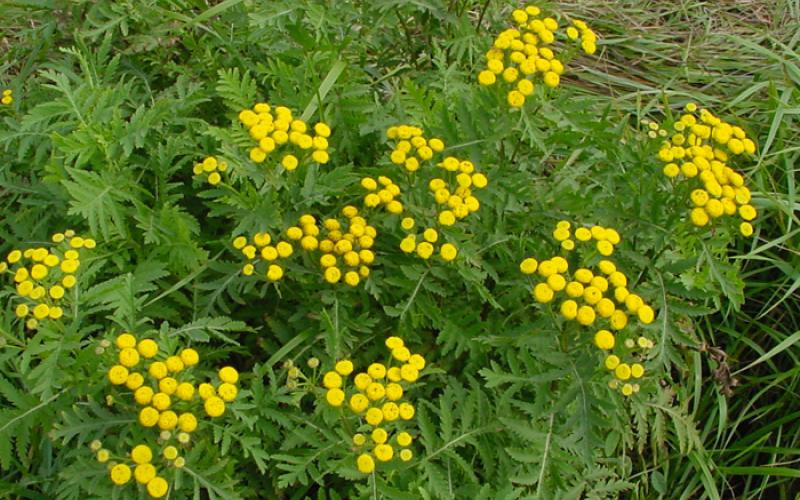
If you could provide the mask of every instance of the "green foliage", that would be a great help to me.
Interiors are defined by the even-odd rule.
[[[556,90],[540,84],[522,112],[510,112],[502,93],[478,86],[474,79],[495,34],[504,29],[513,4],[459,0],[321,2],[316,0],[181,2],[170,0],[80,2],[10,1],[2,6],[0,89],[14,89],[14,104],[0,106],[0,253],[47,244],[51,234],[72,227],[97,239],[97,247],[81,264],[80,280],[65,317],[28,331],[15,315],[16,295],[8,272],[0,275],[0,490],[12,498],[126,498],[146,495],[140,486],[114,487],[88,447],[95,438],[123,448],[145,437],[133,413],[123,411],[129,394],[108,385],[102,343],[127,330],[167,346],[191,345],[200,350],[208,377],[225,364],[242,373],[239,396],[205,435],[185,449],[186,468],[170,470],[170,498],[791,498],[797,491],[798,420],[800,244],[796,177],[800,60],[797,55],[796,6],[781,1],[743,18],[736,6],[697,1],[680,6],[567,1],[553,6],[560,22],[586,18],[600,37],[599,57],[575,57]],[[400,252],[399,217],[376,213],[367,217],[377,229],[375,266],[357,288],[325,284],[317,259],[298,250],[278,283],[243,275],[241,256],[230,247],[232,236],[266,231],[276,236],[308,212],[320,219],[337,216],[345,205],[362,205],[361,177],[390,175],[413,203],[425,200],[427,185],[388,162],[386,127],[410,123],[445,141],[448,153],[473,162],[491,181],[479,195],[481,209],[441,235],[458,243],[459,256],[452,264]],[[570,329],[534,301],[518,265],[524,257],[553,255],[552,228],[561,219],[616,228],[623,238],[612,257],[637,292],[658,311],[656,322],[641,329],[655,343],[639,393],[628,399],[612,389],[588,331]],[[744,172],[759,214],[753,239],[743,239],[732,224],[698,230],[687,221],[687,194],[663,177],[654,144],[640,125],[642,117],[666,121],[689,100],[701,103],[759,140],[759,151]],[[381,464],[374,476],[358,473],[351,431],[325,400],[320,378],[342,357],[362,366],[384,358],[383,340],[397,334],[430,364],[409,392],[417,408],[412,461]],[[289,107],[306,121],[331,124],[331,161],[290,172],[248,159],[253,141],[238,122],[239,111],[261,101]],[[211,154],[230,165],[224,183],[213,186],[192,175],[192,166]],[[303,375],[288,377],[290,365]]]

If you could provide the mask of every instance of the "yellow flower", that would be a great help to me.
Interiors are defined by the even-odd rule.
[[[595,310],[588,306],[581,306],[578,310],[577,316],[576,318],[579,323],[585,326],[587,326],[593,323],[595,319]]]
[[[409,449],[402,449],[399,454],[400,458],[403,462],[407,462],[410,461],[413,457],[413,452]]]
[[[367,372],[373,379],[383,379],[386,375],[386,368],[384,364],[378,363],[373,363],[368,367]]]
[[[617,356],[612,354],[612,355],[607,356],[604,362],[605,367],[610,370],[615,370],[620,364],[620,358]]]
[[[395,421],[399,416],[399,408],[397,404],[393,402],[384,403],[381,409],[384,419],[389,422]]]
[[[223,400],[218,397],[211,397],[206,400],[204,404],[204,408],[207,414],[212,417],[219,417],[224,413],[225,409],[225,404]]]
[[[429,242],[425,241],[417,245],[416,251],[419,256],[423,259],[428,259],[432,255],[434,248]]]
[[[425,360],[423,356],[419,354],[414,354],[409,357],[408,363],[416,369],[419,370],[423,370],[426,364]]]
[[[119,365],[115,365],[109,369],[108,373],[108,377],[110,382],[115,385],[120,385],[124,384],[127,380],[128,376],[128,370],[123,366]]]
[[[624,363],[620,363],[614,370],[615,375],[617,379],[622,380],[628,380],[631,376],[631,368],[628,364]]]
[[[341,271],[336,267],[328,267],[324,273],[324,277],[327,282],[333,284],[337,283],[341,278]]]
[[[525,258],[520,265],[520,269],[522,273],[530,275],[536,272],[538,266],[538,262],[533,258]]]
[[[549,303],[554,298],[554,293],[552,289],[545,283],[538,283],[534,288],[533,292],[535,300],[540,303]]]
[[[406,447],[410,445],[412,441],[412,436],[407,432],[402,432],[396,437],[398,445],[403,446],[401,447]]]
[[[172,371],[170,372],[176,373],[184,369],[183,360],[178,356],[170,356],[165,363],[167,366],[167,370]]]
[[[135,464],[142,464],[151,462],[152,458],[152,451],[147,445],[141,444],[134,447],[131,452],[131,458]]]
[[[279,266],[274,264],[269,266],[266,275],[267,279],[274,282],[280,280],[283,276],[283,269]]]
[[[350,399],[349,405],[352,411],[356,413],[360,413],[367,409],[369,405],[369,399],[362,394],[354,394]]]
[[[191,383],[183,382],[178,384],[174,392],[178,398],[184,401],[189,401],[192,399],[195,390],[193,385]],[[163,390],[160,383],[159,385],[160,389]]]
[[[372,383],[372,378],[367,374],[362,372],[356,375],[354,379],[354,383],[357,388],[361,391],[365,391],[369,384]]]
[[[637,314],[641,322],[645,324],[651,324],[654,320],[655,314],[653,310],[649,305],[643,305],[638,309]]]
[[[348,376],[354,370],[353,363],[349,360],[342,360],[336,363],[335,368],[336,372],[343,376]]]
[[[169,489],[167,481],[163,478],[159,477],[155,477],[147,483],[146,489],[149,495],[154,498],[160,498],[165,496]]]
[[[365,417],[366,420],[370,425],[375,426],[379,425],[384,419],[384,415],[382,411],[378,408],[372,407],[367,410]]]
[[[390,445],[384,444],[376,445],[373,451],[376,457],[379,461],[386,462],[392,459],[393,453],[393,449]]]
[[[605,350],[609,350],[613,348],[615,343],[615,339],[613,334],[607,330],[600,330],[595,334],[594,341],[596,346],[601,349]]]
[[[126,347],[121,350],[119,354],[119,363],[124,366],[129,368],[133,367],[138,363],[140,358],[139,354],[136,350],[131,347]]]
[[[221,381],[233,384],[237,383],[239,379],[239,375],[238,371],[234,368],[230,366],[227,366],[220,369],[218,373],[219,377]]]
[[[159,380],[167,376],[168,372],[167,365],[163,362],[158,361],[150,364],[148,371],[151,376],[156,379]]]
[[[360,281],[360,277],[358,273],[354,271],[350,271],[345,274],[344,280],[346,284],[353,287],[357,286]]]
[[[171,399],[168,394],[161,392],[157,392],[153,397],[151,402],[154,407],[158,410],[163,411],[167,409],[171,406]]]
[[[754,231],[752,225],[748,222],[742,222],[739,227],[740,232],[743,236],[748,237],[752,235]]]
[[[409,364],[406,364],[401,367],[401,377],[406,381],[410,382],[414,382],[418,379],[419,375],[419,371],[413,366]]]
[[[341,389],[337,388],[331,388],[326,393],[326,399],[328,403],[332,406],[336,407],[340,407],[343,403],[345,398],[345,393]]]
[[[146,405],[150,403],[154,394],[153,388],[147,386],[143,386],[135,390],[134,397],[137,403],[141,405]]]
[[[415,413],[414,407],[409,403],[404,403],[399,404],[399,413],[400,417],[404,420],[408,420],[412,419]]]
[[[372,440],[377,444],[382,444],[386,442],[388,438],[388,435],[385,429],[380,428],[376,428],[372,431],[371,436]]]
[[[367,386],[365,391],[368,398],[373,401],[376,401],[383,398],[385,394],[385,387],[381,384],[376,382],[372,382]]]
[[[166,459],[170,460],[174,460],[178,455],[178,449],[173,446],[167,446],[163,451],[163,455]]]
[[[154,340],[150,339],[144,339],[138,343],[137,348],[139,354],[146,358],[152,358],[157,354],[159,349],[158,344]],[[166,366],[163,367],[166,369]]]
[[[197,427],[198,423],[196,417],[191,413],[182,413],[178,418],[177,424],[179,429],[183,432],[189,433],[194,431]]]
[[[217,391],[219,395],[224,401],[228,402],[232,401],[237,397],[238,391],[235,385],[228,383],[223,383],[218,387]]]
[[[127,388],[131,390],[136,390],[142,386],[144,382],[144,377],[139,373],[130,373],[125,383]]]
[[[116,346],[120,349],[128,348],[132,348],[136,346],[136,340],[134,336],[128,333],[123,333],[116,338]]]
[[[567,300],[561,303],[560,310],[561,314],[564,318],[568,320],[572,320],[576,318],[578,309],[578,304],[573,300]]]
[[[111,468],[110,477],[113,483],[120,486],[125,484],[129,482],[132,476],[131,470],[129,466],[125,464],[118,464]]]
[[[626,326],[628,321],[627,316],[622,310],[617,310],[613,312],[609,321],[612,329],[617,330],[621,330]]]
[[[558,86],[560,82],[560,78],[558,74],[552,71],[549,71],[544,74],[543,80],[546,86],[551,87],[549,88],[554,88]]]
[[[369,474],[373,472],[375,468],[375,464],[374,461],[370,455],[366,453],[360,455],[357,459],[357,467],[360,473]]]
[[[104,449],[100,449],[97,453],[96,457],[98,462],[103,463],[107,462],[108,461],[110,457],[110,453],[108,450]]]
[[[514,90],[510,92],[509,91],[507,99],[509,105],[514,108],[520,108],[524,105],[525,101],[525,97],[520,91]]]
[[[323,380],[323,386],[329,389],[334,388],[340,388],[342,385],[342,378],[337,372],[333,371],[329,371],[324,375]]]
[[[23,318],[28,315],[29,311],[29,309],[27,305],[23,304],[20,304],[16,306],[15,311],[16,316],[20,318]]]
[[[185,366],[192,366],[196,365],[199,361],[199,355],[197,351],[191,348],[185,348],[180,352],[180,357]]]
[[[44,318],[48,317],[50,310],[49,306],[45,304],[39,304],[34,307],[33,312],[34,317],[38,320],[44,319]]]
[[[447,262],[453,261],[457,257],[458,253],[457,249],[454,244],[449,243],[445,243],[440,249],[440,254],[443,260]]]
[[[391,353],[393,358],[399,361],[404,362],[408,361],[411,355],[409,349],[402,345],[391,349]]]

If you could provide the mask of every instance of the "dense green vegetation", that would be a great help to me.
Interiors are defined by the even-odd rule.
[[[462,0],[376,1],[10,0],[0,5],[0,90],[11,90],[0,112],[0,369],[0,491],[5,498],[144,498],[167,488],[171,498],[795,498],[800,488],[800,349],[800,235],[796,163],[800,154],[800,9],[795,2],[707,2],[562,1],[536,5],[560,24],[554,50],[565,69],[552,89],[540,70],[520,109],[509,106],[509,83],[478,84],[489,51],[521,3]],[[692,223],[694,179],[668,178],[658,152],[691,102],[754,139],[755,153],[731,154],[726,164],[741,174],[758,214],[750,237],[741,235],[739,215],[719,217],[700,227]],[[568,282],[582,266],[611,283],[639,296],[654,312],[654,321],[618,299],[628,325],[616,330],[598,312],[587,325],[566,319],[560,294],[552,303],[531,291],[547,280],[554,255],[569,263]],[[372,448],[374,424],[350,410],[354,382],[343,359],[382,381],[381,362],[415,412],[385,424],[394,459],[381,462],[385,449]],[[267,102],[276,122],[286,106],[316,140],[312,149],[290,143],[262,162],[252,152],[259,138],[241,112]],[[434,156],[412,172],[394,163],[400,124],[419,128]],[[142,416],[142,407],[154,407],[119,363],[171,398],[175,415],[194,414],[199,424],[158,420],[169,411]],[[609,354],[595,335],[599,328],[614,330],[614,355],[646,369],[640,380],[606,368]],[[403,213],[368,203],[369,181],[389,177]],[[348,231],[364,252],[347,282],[345,251],[324,251],[323,239],[344,239]],[[126,478],[117,465],[151,461],[164,485]],[[577,18],[597,34],[596,52],[570,39],[565,30]],[[438,205],[429,186],[440,177],[459,200]],[[479,203],[452,225],[440,215],[472,197]],[[578,237],[578,228],[592,228],[614,253]],[[292,256],[264,257],[281,239],[293,246]],[[225,166],[214,183],[202,163],[208,157]],[[325,270],[322,254],[336,255],[341,278]],[[429,257],[422,245],[425,227],[437,229]],[[558,244],[561,220],[577,250]],[[168,373],[193,391],[156,383]],[[337,406],[337,375],[343,374],[346,402]],[[612,279],[606,259],[624,276],[626,287]],[[525,274],[525,258],[537,259],[536,272]],[[375,472],[365,473],[363,454],[372,456]],[[425,361],[402,354],[396,338]],[[244,244],[256,254],[250,275]],[[453,172],[435,166],[457,157]],[[281,159],[291,147],[300,165]]]

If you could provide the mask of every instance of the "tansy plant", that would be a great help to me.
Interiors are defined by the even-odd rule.
[[[5,89],[2,93],[2,97],[0,97],[0,104],[4,105],[8,105],[12,104],[13,100],[13,91],[10,89]]]
[[[203,417],[214,419],[224,416],[227,403],[237,399],[239,374],[235,368],[228,366],[221,368],[214,379],[203,382],[196,368],[200,360],[199,352],[189,346],[173,354],[163,351],[158,342],[149,338],[137,338],[129,333],[122,333],[114,339],[113,364],[106,371],[108,382],[117,389],[113,392],[125,398],[108,397],[120,411],[134,413],[139,426],[147,431],[135,435],[144,437],[128,451],[121,451],[119,456],[113,456],[97,440],[91,445],[98,461],[107,465],[111,482],[121,487],[133,479],[144,487],[151,497],[158,498],[165,496],[169,489],[167,480],[158,473],[185,467],[186,461],[179,453],[191,448],[194,433],[200,429]]]
[[[63,233],[57,233],[52,236],[52,244],[23,250],[15,249],[9,252],[4,261],[0,262],[0,274],[12,275],[16,290],[15,309],[16,317],[24,321],[28,329],[36,329],[40,322],[47,320],[58,320],[70,309],[64,305],[72,304],[69,291],[77,285],[76,273],[81,266],[81,253],[95,248],[96,243],[94,239],[77,236],[73,230],[68,230]]]
[[[388,363],[375,362],[369,365],[366,370],[351,376],[355,369],[352,361],[348,359],[339,360],[333,369],[324,374],[322,382],[325,389],[325,399],[328,405],[340,409],[343,425],[352,435],[352,443],[357,454],[356,467],[363,474],[373,473],[376,469],[376,463],[386,463],[398,458],[405,463],[413,459],[413,452],[409,447],[413,440],[412,434],[405,430],[405,424],[414,418],[416,411],[414,405],[406,399],[408,386],[417,381],[426,365],[425,357],[411,352],[399,337],[394,336],[386,339],[385,344],[389,350]]]
[[[673,180],[673,188],[687,194],[691,208],[689,218],[694,225],[700,227],[711,225],[724,216],[738,216],[743,220],[739,225],[740,234],[750,237],[753,233],[752,222],[757,215],[756,209],[750,204],[751,194],[742,175],[729,165],[751,157],[756,151],[756,144],[741,127],[732,125],[693,103],[688,103],[685,108],[685,112],[669,126],[670,131],[649,120],[644,123],[649,129],[648,134],[651,139],[664,138],[656,156],[663,164],[663,174]]]
[[[532,291],[535,301],[547,308],[552,303],[556,302],[562,330],[565,334],[583,338],[583,327],[591,328],[594,345],[603,352],[605,358],[603,364],[615,376],[608,384],[613,389],[620,388],[623,395],[628,396],[639,391],[640,385],[636,381],[644,376],[647,351],[654,346],[653,342],[638,331],[628,320],[631,315],[644,325],[653,323],[656,313],[641,297],[628,290],[628,277],[607,257],[613,253],[614,246],[620,242],[620,237],[616,230],[597,225],[576,227],[573,234],[571,222],[560,221],[553,232],[554,239],[560,243],[562,255],[556,255],[541,261],[529,256],[519,265],[522,273],[531,276],[533,283]],[[581,326],[572,329],[572,321]]]
[[[328,139],[332,133],[330,127],[322,122],[316,123],[312,129],[304,120],[294,117],[290,109],[284,106],[271,107],[268,103],[257,103],[250,109],[242,110],[239,114],[239,121],[246,127],[251,138],[256,141],[256,145],[250,149],[249,156],[254,163],[261,164],[266,162],[281,166],[289,172],[308,161],[312,161],[319,164],[325,164],[329,162]]]
[[[557,37],[568,43],[579,42],[582,50],[587,54],[594,54],[596,50],[596,35],[584,21],[573,20],[572,25],[563,30],[554,17],[541,17],[542,13],[540,7],[528,6],[526,8],[514,10],[511,16],[515,27],[505,30],[496,37],[492,47],[486,54],[486,67],[478,73],[478,82],[484,86],[501,86],[507,90],[507,104],[513,108],[521,108],[526,103],[526,98],[535,92],[535,82],[541,82],[549,88],[556,88],[560,83],[560,78],[565,69],[563,59],[559,59],[558,49],[556,45]],[[568,58],[575,51],[567,53]]]
[[[271,236],[267,233],[258,233],[253,236],[250,243],[245,236],[237,236],[233,241],[233,246],[249,260],[242,268],[242,274],[249,276],[256,274],[264,277],[269,281],[279,281],[284,275],[283,267],[279,266],[279,261],[287,259],[294,253],[294,245],[299,244],[302,251],[310,257],[310,262],[316,261],[322,267],[324,280],[331,284],[342,282],[354,287],[370,274],[369,266],[373,264],[375,256],[372,250],[377,232],[359,212],[355,206],[346,206],[341,211],[347,222],[343,224],[337,218],[325,218],[320,226],[313,215],[305,214],[300,217],[296,226],[291,226],[283,232],[289,241],[281,240],[273,245]],[[260,261],[265,262],[263,270]]]
[[[194,176],[201,179],[205,178],[209,184],[213,186],[219,184],[222,180],[222,174],[228,170],[228,164],[224,161],[219,161],[213,156],[208,156],[201,162],[194,164],[193,171]]]
[[[389,126],[386,134],[392,145],[390,156],[391,163],[402,166],[407,173],[403,182],[409,186],[402,190],[406,201],[404,205],[395,199],[402,191],[389,177],[379,176],[376,182],[371,176],[361,179],[361,186],[369,192],[364,199],[366,206],[374,206],[383,203],[391,214],[403,216],[399,223],[402,230],[408,234],[400,242],[401,251],[414,254],[427,261],[435,252],[445,261],[453,261],[459,252],[456,244],[445,239],[455,240],[455,233],[449,229],[480,209],[480,202],[474,194],[488,185],[488,179],[483,173],[479,172],[471,161],[445,155],[445,142],[438,138],[426,138],[421,128],[409,125]]]

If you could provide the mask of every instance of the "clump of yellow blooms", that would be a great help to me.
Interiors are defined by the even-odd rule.
[[[628,396],[639,391],[639,384],[634,381],[642,378],[645,371],[643,364],[645,352],[654,346],[653,342],[645,336],[636,334],[628,318],[632,316],[646,326],[655,320],[655,310],[640,297],[628,289],[628,277],[609,259],[601,259],[595,268],[583,267],[571,268],[569,260],[563,256],[556,255],[546,260],[538,261],[532,257],[524,259],[519,266],[522,273],[538,279],[532,290],[536,302],[547,305],[559,299],[558,311],[566,322],[574,321],[593,330],[593,344],[605,354],[604,366],[612,372],[614,378],[608,384],[613,389],[619,388],[623,395]],[[554,239],[560,243],[568,258],[575,247],[575,241],[586,243],[596,242],[595,249],[603,256],[609,256],[620,239],[616,230],[597,225],[589,227],[577,227],[573,233],[569,221],[559,221],[553,233]]]
[[[361,473],[370,474],[376,470],[376,461],[386,463],[397,458],[406,463],[414,457],[410,447],[414,437],[402,428],[401,423],[412,421],[416,411],[414,405],[404,399],[409,384],[416,382],[426,365],[425,357],[411,352],[399,337],[390,337],[384,342],[391,355],[388,366],[378,362],[372,364],[364,371],[356,374],[349,380],[355,369],[352,361],[346,359],[338,361],[333,369],[324,374],[322,382],[326,390],[325,399],[330,406],[342,409],[357,416],[360,422],[352,439],[353,444],[359,451],[355,466]]]
[[[322,221],[322,229],[324,238],[320,239],[318,249],[321,254],[319,261],[320,265],[323,269],[325,281],[332,284],[343,282],[352,287],[357,286],[361,280],[368,277],[370,273],[370,266],[374,263],[375,255],[372,249],[378,232],[375,227],[370,225],[354,206],[347,206],[342,209],[342,215],[348,220],[344,225],[337,219],[329,218]]]
[[[508,105],[515,109],[523,106],[527,97],[533,93],[535,88],[534,80],[540,81],[549,88],[556,88],[565,69],[563,62],[559,60],[553,47],[558,35],[571,41],[580,41],[582,50],[587,54],[594,54],[596,50],[596,35],[583,21],[575,20],[563,31],[554,17],[542,17],[541,9],[535,6],[528,6],[524,9],[517,9],[512,12],[512,19],[516,27],[505,30],[496,37],[492,47],[486,54],[486,66],[478,75],[478,82],[484,86],[492,86],[501,79],[509,89],[507,96]]]
[[[280,155],[280,165],[288,171],[292,171],[309,160],[321,164],[326,164],[329,160],[329,139],[332,129],[326,124],[320,121],[311,129],[305,121],[294,117],[290,109],[283,106],[272,107],[266,103],[258,103],[251,109],[245,109],[239,113],[239,120],[247,128],[252,139],[258,144],[250,150],[249,157],[255,163],[264,163],[273,152]]]
[[[0,99],[0,103],[4,105],[10,105],[13,101],[13,91],[10,89],[6,89],[2,91],[2,96]]]
[[[756,152],[756,144],[741,127],[731,125],[704,109],[700,109],[692,102],[685,107],[685,112],[672,126],[674,132],[660,147],[657,158],[664,163],[663,174],[676,181],[683,180],[691,190],[690,199],[691,203],[690,220],[696,226],[701,227],[711,224],[717,217],[738,215],[742,220],[738,228],[745,237],[753,234],[752,222],[758,213],[751,203],[751,192],[746,186],[743,176],[728,165],[731,156],[752,155]],[[653,122],[645,122],[649,129],[648,135],[652,138],[659,136],[666,137],[670,134]]]
[[[405,216],[400,222],[401,228],[408,234],[401,240],[400,247],[402,251],[409,254],[414,253],[425,261],[436,253],[446,262],[454,260],[458,254],[458,247],[453,243],[444,241],[442,231],[480,209],[480,203],[473,191],[485,188],[489,184],[486,175],[477,171],[475,166],[470,160],[461,160],[453,156],[441,157],[446,145],[440,138],[426,139],[418,126],[400,125],[387,128],[387,138],[394,142],[390,156],[391,163],[404,166],[408,172],[423,176],[428,187],[429,194],[433,201],[435,221],[423,225],[421,234],[417,234],[416,229],[419,225],[415,216]],[[401,190],[387,177],[380,176],[377,182],[369,177],[362,179],[361,186],[371,192],[365,196],[365,206],[372,207],[383,203],[391,214],[402,215],[404,206],[396,199]],[[424,162],[431,160],[431,168],[422,169]],[[423,212],[427,215],[432,212],[427,206]]]
[[[422,128],[410,125],[398,125],[387,128],[387,137],[391,140],[395,141],[390,157],[392,163],[403,166],[409,172],[416,172],[422,166],[423,162],[431,160],[436,153],[440,153],[444,150],[445,146],[444,142],[438,138],[425,139]]]
[[[156,341],[148,338],[140,339],[129,333],[122,333],[115,339],[116,355],[115,363],[107,370],[107,378],[111,384],[131,393],[136,404],[141,408],[138,412],[138,422],[143,428],[158,430],[158,445],[163,447],[160,454],[169,465],[179,469],[185,465],[185,459],[180,457],[176,446],[187,446],[191,440],[191,436],[198,428],[201,411],[211,418],[217,418],[225,413],[226,403],[234,401],[238,393],[237,384],[240,375],[234,367],[226,366],[218,371],[216,384],[211,381],[197,384],[194,368],[201,358],[195,349],[187,347],[174,354],[164,353]],[[134,446],[130,453],[131,465],[124,463],[109,463],[110,479],[117,485],[125,485],[133,478],[139,483],[146,486],[147,493],[154,498],[162,498],[169,490],[167,480],[159,476],[153,463],[154,453],[149,445],[142,443]],[[109,452],[98,442],[93,442],[91,447],[100,462],[105,463],[109,457]]]
[[[272,282],[282,279],[284,275],[284,271],[279,262],[289,259],[294,252],[294,245],[285,239],[274,241],[268,232],[258,232],[249,239],[244,236],[237,236],[232,240],[233,247],[238,250],[246,257],[247,261],[242,268],[242,273],[246,276],[259,275]],[[286,235],[288,240],[302,239],[302,231],[298,238],[293,228],[289,228]]]
[[[40,322],[48,319],[56,320],[62,317],[65,311],[61,304],[69,298],[68,291],[76,286],[77,280],[76,275],[81,263],[81,252],[95,248],[97,242],[90,238],[77,236],[73,230],[68,230],[63,233],[57,233],[52,236],[53,245],[48,248],[43,246],[23,250],[15,249],[7,254],[5,261],[0,261],[0,274],[8,273],[13,275],[13,279],[16,284],[16,297],[20,300],[15,309],[15,315],[26,322],[26,326],[30,329],[38,328]]]
[[[220,183],[222,179],[222,173],[226,172],[228,168],[228,164],[223,161],[219,161],[213,156],[207,156],[202,162],[194,164],[193,171],[194,175],[201,178],[205,177],[208,183],[212,185],[216,185]]]
[[[404,208],[402,203],[399,200],[401,193],[400,187],[392,181],[389,177],[383,176],[379,176],[377,181],[370,177],[365,177],[361,179],[361,186],[369,193],[364,196],[364,205],[369,208],[374,208],[382,205],[388,213],[395,214],[401,214]]]

